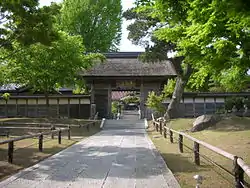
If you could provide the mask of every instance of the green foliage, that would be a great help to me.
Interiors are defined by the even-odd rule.
[[[244,98],[243,100],[243,104],[246,105],[246,106],[249,110],[250,106],[250,98]]]
[[[249,68],[250,34],[250,10],[248,1],[238,1],[234,0],[222,1],[213,0],[209,1],[197,0],[193,1],[183,0],[178,1],[168,0],[137,0],[137,7],[139,12],[149,9],[151,17],[161,20],[161,25],[155,29],[154,33],[157,38],[166,42],[171,42],[175,44],[178,57],[184,57],[184,62],[190,64],[194,71],[190,84],[192,88],[199,89],[204,87],[210,79],[218,83],[227,90],[234,91],[239,91],[245,89],[245,83],[246,73]]]
[[[225,101],[225,108],[227,111],[231,111],[234,105],[234,100],[231,98],[227,98]]]
[[[4,93],[2,96],[5,101],[7,102],[8,101],[10,97],[10,93]]]
[[[133,44],[138,45],[139,45],[145,48],[145,53],[142,54],[140,58],[144,61],[151,62],[166,60],[167,58],[167,52],[169,52],[173,50],[175,46],[173,43],[164,41],[158,39],[153,35],[153,31],[160,27],[161,25],[160,20],[157,18],[152,18],[151,13],[155,10],[150,8],[146,9],[142,9],[141,11],[136,11],[136,8],[132,8],[130,9],[129,9],[123,13],[123,17],[127,20],[132,21],[132,22],[127,28],[129,32],[128,37],[128,39],[132,41]]]
[[[161,94],[159,95],[158,95],[153,91],[149,93],[147,100],[147,106],[157,111],[158,112],[163,113],[166,109],[164,105],[162,104],[164,100],[171,96],[173,93],[175,86],[176,82],[177,81],[173,79],[169,79],[167,85],[164,85],[164,88]]]
[[[234,66],[226,70],[221,71],[221,74],[217,75],[219,76],[214,76],[214,80],[217,80],[223,89],[227,92],[229,91],[234,92],[239,92],[246,89],[247,87],[247,78],[245,70],[244,70],[237,66]]]
[[[151,37],[150,29],[151,30],[155,27],[158,22],[159,24],[159,20],[152,18],[150,15],[151,10],[149,9],[148,9],[144,11],[137,12],[135,8],[132,8],[127,10],[123,13],[123,17],[127,20],[134,20],[134,22],[129,25],[128,25],[127,29],[129,30],[128,39],[132,41],[133,44],[142,46],[146,47],[149,45],[149,41],[145,39],[146,35],[147,37]]]
[[[119,102],[117,101],[113,101],[112,103],[111,110],[113,114],[117,114],[118,112],[119,106]]]
[[[61,14],[58,19],[60,27],[65,31],[73,35],[81,35],[87,52],[102,52],[117,51],[118,47],[121,37],[121,15],[122,9],[121,4],[121,0],[112,0],[114,1],[106,0],[64,0],[62,4]]]
[[[125,97],[122,101],[127,104],[132,103],[134,103],[139,104],[140,102],[140,98],[136,96],[127,96],[129,97]]]
[[[176,80],[174,79],[169,79],[167,85],[164,85],[164,88],[162,92],[163,93],[163,97],[165,98],[170,97],[173,93],[175,88],[176,82]]]
[[[39,42],[45,45],[50,45],[52,41],[56,40],[58,38],[57,31],[53,28],[53,24],[55,21],[54,17],[54,13],[57,12],[59,7],[55,4],[51,6],[47,7],[48,6],[39,8],[38,5],[38,0],[13,1],[7,0],[0,0],[0,26],[1,24],[0,33],[0,48],[2,47],[10,49],[12,48],[12,42],[17,41],[25,45],[33,44],[34,43]]]
[[[166,109],[162,103],[164,99],[162,93],[161,95],[157,95],[154,91],[150,92],[149,92],[146,104],[148,107],[158,112],[163,113]]]
[[[241,97],[230,97],[232,98],[227,98],[225,101],[225,110],[230,111],[232,110],[234,106],[235,106],[238,111],[244,107],[244,103],[247,103],[247,101],[245,101],[245,99]]]
[[[242,108],[243,108],[243,98],[239,97],[237,97],[237,99],[236,97],[234,101],[235,105],[235,106],[238,111]]]
[[[51,42],[51,46],[47,46],[40,43],[34,44],[27,47],[23,47],[19,45],[16,45],[15,48],[23,48],[25,52],[20,52],[13,56],[11,58],[8,63],[9,78],[12,83],[18,83],[30,86],[35,90],[33,91],[39,91],[45,93],[45,94],[55,90],[55,88],[67,86],[74,86],[74,85],[79,77],[77,75],[82,69],[86,69],[92,66],[94,62],[94,58],[103,56],[98,54],[94,55],[95,54],[84,55],[84,50],[82,42],[82,38],[79,36],[70,36],[64,32],[59,32],[59,40]]]

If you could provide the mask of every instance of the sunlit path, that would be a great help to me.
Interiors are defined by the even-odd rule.
[[[105,126],[103,131],[76,144],[28,169],[24,170],[19,173],[0,183],[0,187],[12,188],[27,188],[58,187],[63,188],[70,187],[107,188],[111,187],[115,188],[126,187],[130,188],[135,187],[140,188],[151,187],[158,188],[179,187],[179,186],[172,174],[168,169],[163,160],[148,137],[144,128],[144,121],[140,120],[127,120],[130,125],[129,128],[114,129],[110,128],[105,129],[108,125]],[[112,120],[114,125],[116,121],[119,125],[120,120]],[[134,121],[136,127],[132,128],[132,121]],[[121,120],[125,125],[126,120]]]

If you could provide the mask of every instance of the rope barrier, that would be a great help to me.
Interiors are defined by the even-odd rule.
[[[199,152],[197,152],[203,159],[218,168],[224,172],[225,172],[231,176],[234,177],[234,174],[232,172],[225,168],[221,165],[217,163],[208,157],[204,155]],[[193,148],[190,147],[185,144],[183,143],[185,142],[180,142],[179,139],[178,139],[174,136],[173,135],[173,140],[176,141],[176,144],[181,143],[183,146],[191,151],[193,151]],[[225,180],[229,183],[231,184],[232,182],[229,180],[219,172],[217,171],[213,168],[210,168],[219,175]],[[245,188],[247,183],[247,182],[243,181],[245,182],[240,182],[243,187]],[[166,131],[165,134],[167,135],[171,135]]]

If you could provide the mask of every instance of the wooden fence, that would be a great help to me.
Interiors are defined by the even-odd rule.
[[[92,120],[86,124],[78,124],[80,125],[75,124],[71,124],[69,125],[65,124],[61,124],[41,123],[27,123],[23,122],[23,123],[18,122],[12,123],[14,122],[3,122],[6,124],[30,125],[34,125],[45,126],[49,125],[51,130],[49,131],[44,132],[35,134],[27,135],[22,136],[6,140],[4,140],[0,141],[0,145],[7,144],[8,144],[8,161],[9,163],[13,163],[14,143],[15,142],[20,141],[25,139],[34,138],[38,137],[38,149],[41,153],[43,150],[43,139],[45,135],[51,135],[51,139],[54,139],[54,135],[57,134],[58,134],[58,144],[61,144],[62,134],[63,132],[67,132],[67,136],[70,141],[71,137],[71,127],[77,127],[81,128],[82,127],[86,127],[87,131],[91,130],[90,129],[90,125],[95,126],[96,122],[100,122],[98,121],[94,121]],[[34,127],[25,127],[26,129],[37,130],[47,129],[48,128]],[[24,128],[22,127],[4,127],[0,126],[0,129],[8,129],[15,128],[13,129]],[[55,128],[59,126],[67,126],[63,128]],[[8,136],[9,136],[9,134],[5,135]]]
[[[193,137],[182,132],[177,131],[170,128],[166,126],[166,122],[158,120],[157,122],[154,117],[152,113],[152,116],[153,124],[157,132],[160,132],[166,139],[168,134],[169,136],[170,143],[174,143],[174,137],[173,135],[174,133],[178,135],[178,140],[177,140],[179,147],[179,149],[180,153],[184,153],[183,148],[184,143],[183,138],[184,137],[194,142],[193,148],[189,148],[193,150],[194,157],[194,161],[196,165],[200,165],[200,145],[228,159],[233,161],[234,168],[233,173],[229,171],[228,170],[212,161],[209,161],[214,165],[215,165],[223,170],[227,172],[235,178],[235,187],[238,188],[244,188],[249,186],[244,180],[244,172],[249,178],[250,176],[250,166],[249,166],[239,157],[207,143],[199,140]]]

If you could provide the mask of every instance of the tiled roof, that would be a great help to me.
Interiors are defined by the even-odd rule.
[[[170,61],[157,62],[153,63],[145,63],[136,58],[108,58],[106,61],[97,63],[96,65],[89,70],[82,74],[82,76],[168,76],[172,76],[176,75],[176,73],[172,64]]]
[[[126,91],[112,91],[112,100],[118,100],[130,94],[132,92]]]

